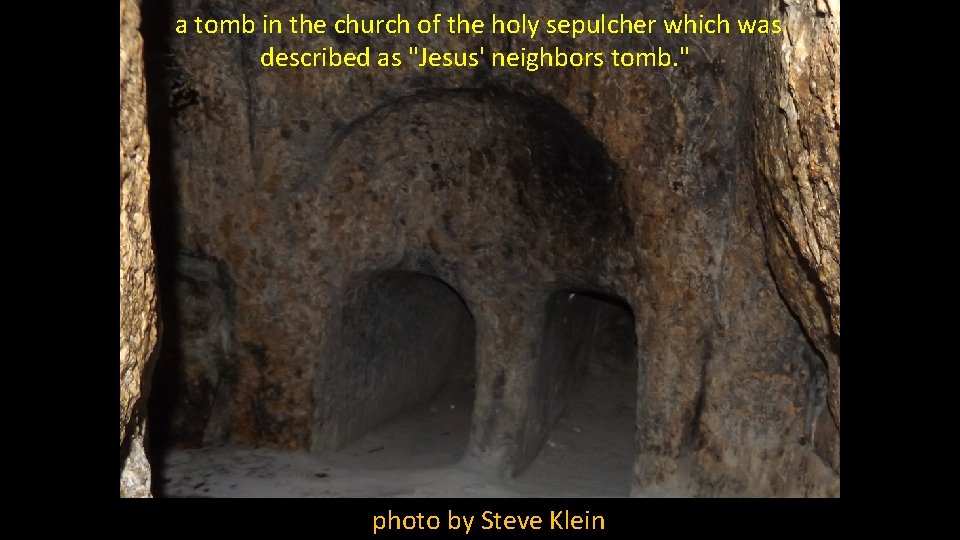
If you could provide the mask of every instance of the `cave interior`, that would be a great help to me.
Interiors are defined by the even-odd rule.
[[[839,495],[839,384],[839,329],[831,333],[831,300],[803,301],[803,283],[784,261],[802,256],[801,246],[774,243],[766,208],[779,200],[765,179],[788,143],[768,143],[759,126],[784,122],[773,96],[778,81],[756,76],[780,59],[777,48],[760,39],[704,41],[704,55],[671,72],[630,69],[455,70],[265,69],[256,63],[270,36],[208,38],[173,34],[171,21],[184,13],[215,17],[237,10],[230,2],[142,1],[151,154],[151,214],[155,239],[162,339],[153,371],[146,416],[155,496],[428,496]],[[397,2],[293,2],[293,7],[331,18],[350,12],[371,16],[397,9]],[[735,14],[772,13],[819,31],[825,23],[801,8],[758,1],[729,6]],[[616,10],[664,18],[685,2],[626,1]],[[324,35],[313,44],[397,46],[396,37]],[[591,10],[572,0],[537,0],[534,7],[578,15]],[[471,45],[482,37],[430,36],[434,47]],[[436,11],[483,12],[482,6],[439,1]],[[641,37],[623,35],[612,43],[639,46]],[[711,2],[694,1],[683,9],[705,13]],[[430,10],[418,3],[404,8],[414,14]],[[521,8],[501,5],[505,17]]]

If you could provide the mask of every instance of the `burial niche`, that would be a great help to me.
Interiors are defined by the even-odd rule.
[[[588,290],[563,290],[553,294],[547,302],[544,327],[539,350],[538,375],[534,383],[534,404],[543,423],[543,436],[538,452],[527,469],[517,478],[518,486],[539,489],[547,485],[556,495],[587,496],[629,496],[634,450],[638,352],[634,315],[628,303],[617,297]]]
[[[408,454],[407,466],[421,459],[428,465],[459,460],[466,448],[473,404],[475,329],[472,315],[461,297],[444,281],[424,274],[404,271],[387,271],[363,279],[347,293],[339,325],[339,335],[333,337],[325,355],[325,376],[319,377],[316,392],[320,421],[314,434],[313,449],[319,451],[338,449],[363,437],[366,446],[392,454]]]

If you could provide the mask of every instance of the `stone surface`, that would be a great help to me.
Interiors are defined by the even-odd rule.
[[[754,54],[758,68],[752,73],[751,90],[754,97],[750,115],[754,142],[755,183],[760,201],[760,214],[763,219],[768,257],[781,293],[826,362],[829,374],[829,404],[837,433],[824,432],[824,436],[839,440],[840,409],[840,1],[813,1],[763,2],[764,15],[784,20],[784,33],[774,39],[757,42]],[[839,472],[839,454],[829,450],[830,460]]]
[[[335,449],[356,439],[370,429],[429,399],[456,373],[472,379],[474,368],[474,324],[468,309],[455,292],[439,280],[409,272],[386,272],[358,284],[346,293],[349,297],[343,316],[334,326],[328,349],[331,367],[317,379],[318,397],[314,423],[323,427],[314,431],[312,447],[319,450]]]
[[[771,243],[764,163],[786,162],[785,148],[766,146],[744,119],[778,106],[752,56],[776,63],[783,53],[772,36],[694,38],[693,52],[677,70],[603,69],[521,71],[491,68],[427,70],[410,65],[395,69],[270,70],[259,67],[258,55],[268,46],[405,49],[409,36],[294,38],[168,36],[170,53],[156,63],[169,99],[170,205],[176,209],[171,242],[181,254],[219,261],[233,282],[233,312],[210,301],[204,309],[211,321],[232,320],[231,376],[220,402],[198,388],[195,400],[212,408],[194,418],[218,418],[221,441],[296,449],[340,444],[337,426],[350,420],[327,404],[363,386],[366,370],[353,368],[345,356],[343,315],[359,305],[350,291],[362,290],[384,271],[417,272],[443,280],[463,299],[475,324],[476,394],[467,456],[499,474],[514,475],[535,458],[579,364],[575,340],[545,343],[550,300],[579,292],[609,296],[629,306],[634,316],[639,373],[634,491],[699,495],[839,495],[839,475],[819,457],[838,445],[823,428],[824,382],[816,350],[780,294],[785,287]],[[303,11],[321,17],[385,15],[400,9],[394,4],[339,0],[321,4],[250,2],[244,10],[284,18]],[[617,2],[617,12],[654,18],[715,13],[717,2]],[[541,0],[498,6],[500,15],[592,16],[596,9],[571,0]],[[239,13],[230,2],[173,1],[168,18],[217,17]],[[484,3],[443,1],[402,5],[408,18],[458,11],[486,19]],[[504,36],[452,37],[417,37],[420,44],[443,51],[508,45]],[[578,38],[577,49],[650,48],[642,35]],[[723,14],[730,18],[767,13],[767,1],[726,3]],[[187,362],[185,380],[203,380],[203,362]],[[670,48],[689,42],[661,35],[657,41]],[[541,44],[574,46],[560,37]],[[345,331],[365,331],[360,319]]]
[[[142,39],[139,32],[140,12],[138,4],[130,0],[120,0],[120,334],[120,427],[121,467],[120,496],[150,496],[150,467],[143,450],[146,418],[145,400],[149,390],[149,364],[158,341],[157,312],[154,269],[155,265],[148,205],[150,180],[147,168],[149,156],[149,141],[146,124],[147,116]]]
[[[165,358],[171,363],[155,373],[154,384],[165,390],[152,397],[151,407],[159,412],[152,424],[158,428],[151,431],[151,438],[163,445],[188,446],[220,443],[223,439],[223,416],[229,416],[230,382],[235,375],[233,323],[234,315],[234,287],[226,265],[215,259],[182,254],[174,261],[176,303],[171,303],[165,314],[169,329],[165,338],[170,351]]]

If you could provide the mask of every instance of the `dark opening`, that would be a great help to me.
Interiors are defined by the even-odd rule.
[[[322,369],[327,372],[317,389],[319,408],[313,448],[323,451],[345,447],[359,455],[377,453],[374,463],[388,466],[395,462],[391,457],[403,457],[403,467],[434,466],[458,461],[466,449],[473,405],[475,361],[475,325],[469,310],[458,294],[443,281],[423,274],[395,271],[377,275],[356,289],[345,310],[341,321],[339,345],[335,340]]]
[[[635,411],[637,396],[638,350],[634,315],[628,304],[619,298],[589,291],[567,290],[553,294],[547,304],[545,326],[541,341],[538,379],[535,384],[543,436],[535,459],[517,479],[519,489],[528,488],[531,493],[542,492],[545,487],[558,496],[629,496],[634,453]]]

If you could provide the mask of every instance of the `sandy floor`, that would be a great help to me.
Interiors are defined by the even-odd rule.
[[[469,381],[453,380],[426,406],[397,418],[335,454],[321,455],[299,452],[225,447],[170,451],[164,458],[155,483],[162,495],[176,497],[575,497],[581,496],[622,497],[629,495],[634,430],[635,378],[594,366],[550,434],[537,460],[515,480],[498,480],[471,470],[459,462],[466,445],[472,398]]]

